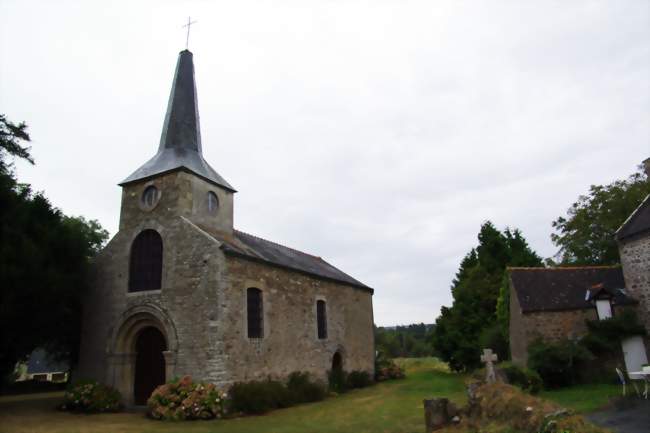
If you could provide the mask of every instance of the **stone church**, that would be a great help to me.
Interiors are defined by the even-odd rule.
[[[374,371],[374,355],[372,289],[318,257],[234,229],[233,204],[235,189],[203,159],[192,52],[184,50],[179,55],[158,151],[153,157],[123,181],[119,230],[95,260],[92,288],[84,301],[80,362],[75,377],[94,379],[116,387],[122,394],[126,404],[144,404],[153,389],[167,380],[184,375],[225,386],[237,381],[285,377],[293,371],[307,371],[324,380],[328,370],[336,369]]]

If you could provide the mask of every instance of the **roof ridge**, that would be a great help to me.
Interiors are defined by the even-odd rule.
[[[621,236],[621,232],[635,219],[640,211],[650,199],[650,194],[648,194],[641,202],[626,219],[615,232],[615,237],[619,240],[626,236]]]
[[[566,266],[544,267],[509,267],[511,266],[506,267],[506,270],[542,270],[555,271],[568,270],[591,269],[612,269],[619,268],[622,266],[617,264],[618,265],[597,265],[575,266]]]
[[[262,241],[270,243],[289,250],[302,254],[318,259],[326,263],[320,256],[316,256],[296,249],[267,239],[236,229],[234,229],[235,232],[258,239]]]

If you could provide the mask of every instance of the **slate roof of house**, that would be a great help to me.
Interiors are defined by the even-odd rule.
[[[202,226],[200,228],[221,242],[224,253],[296,271],[320,278],[346,284],[373,293],[373,289],[338,269],[324,260],[320,257],[309,254],[234,229],[234,237]]]
[[[33,351],[30,356],[28,361],[27,370],[27,374],[55,373],[53,372],[65,372],[69,370],[69,366],[67,363],[54,360],[50,358],[48,354],[44,349],[38,348]]]
[[[644,200],[622,225],[616,232],[616,237],[619,241],[634,235],[650,231],[650,194]]]
[[[187,50],[183,50],[179,55],[160,140],[158,152],[153,157],[120,183],[121,186],[137,181],[145,180],[154,176],[177,170],[184,170],[189,171],[212,183],[219,185],[235,193],[234,188],[213,169],[203,157],[196,88],[194,75],[193,54]]]
[[[594,308],[593,303],[586,298],[589,291],[590,298],[595,289],[614,294],[611,302],[615,305],[624,305],[633,304],[637,302],[623,293],[625,286],[622,270],[619,266],[587,266],[583,267],[527,268],[508,268],[512,284],[523,312],[573,310]]]

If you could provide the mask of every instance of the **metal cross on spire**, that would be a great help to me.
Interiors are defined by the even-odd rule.
[[[189,37],[190,29],[191,25],[197,23],[197,21],[191,21],[191,19],[189,16],[187,24],[186,24],[181,27],[187,27],[186,46],[186,50],[188,49],[189,41]]]

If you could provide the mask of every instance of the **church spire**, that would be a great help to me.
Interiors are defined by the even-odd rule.
[[[168,148],[185,148],[202,154],[197,98],[194,76],[193,55],[190,51],[185,50],[180,52],[170,95],[161,137],[159,151]]]
[[[121,186],[179,169],[185,169],[201,177],[210,182],[221,186],[231,191],[236,191],[203,159],[196,89],[194,75],[193,54],[188,50],[182,50],[179,55],[157,154],[122,182]]]

